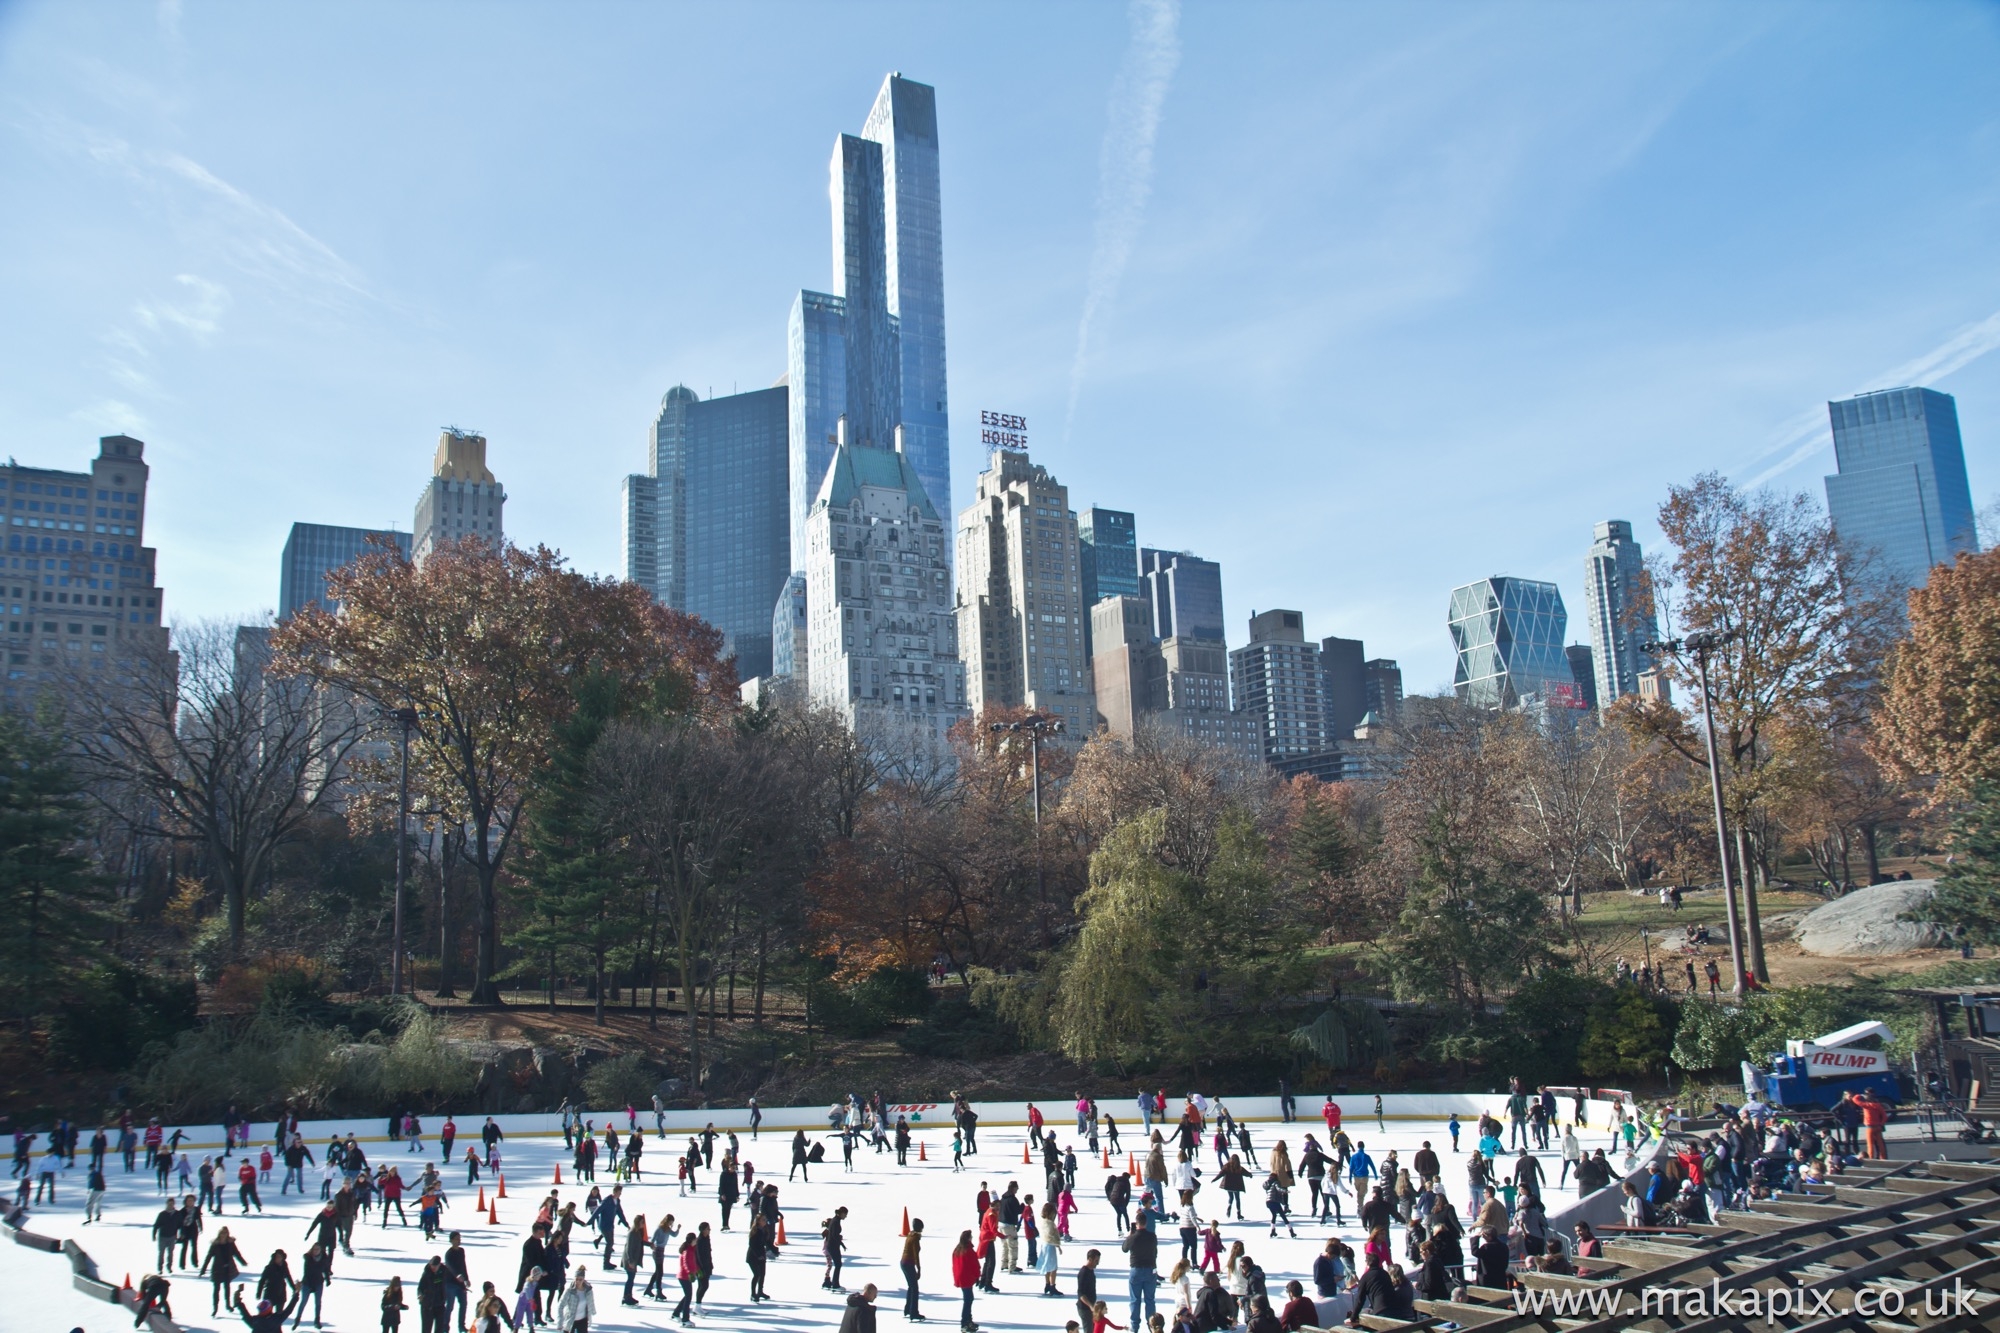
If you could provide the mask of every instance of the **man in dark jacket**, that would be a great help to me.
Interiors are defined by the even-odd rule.
[[[1524,1197],[1539,1197],[1543,1182],[1543,1172],[1538,1159],[1534,1157],[1524,1144],[1516,1161],[1512,1175],[1513,1182]]]
[[[871,1283],[866,1285],[859,1291],[848,1296],[844,1313],[839,1328],[839,1333],[876,1333],[876,1312],[873,1302],[877,1294],[877,1288]]]
[[[536,1222],[529,1238],[522,1243],[521,1259],[515,1290],[518,1295],[536,1269],[545,1273],[549,1270],[548,1247],[548,1228],[546,1224]]]
[[[255,1292],[258,1298],[269,1301],[273,1307],[282,1310],[288,1307],[295,1283],[289,1269],[286,1253],[280,1249],[274,1252],[260,1276]]]
[[[1505,1290],[1511,1255],[1507,1241],[1489,1229],[1482,1234],[1482,1238],[1473,1248],[1477,1285]]]
[[[1130,1229],[1130,1221],[1128,1213],[1131,1197],[1131,1184],[1129,1176],[1123,1173],[1118,1173],[1109,1177],[1105,1189],[1107,1199],[1118,1220],[1121,1230]]]
[[[1217,1333],[1234,1327],[1236,1310],[1234,1298],[1221,1287],[1218,1275],[1211,1271],[1203,1273],[1203,1285],[1196,1295],[1193,1309],[1194,1333]]]
[[[1346,1322],[1352,1327],[1360,1327],[1362,1314],[1384,1314],[1396,1301],[1395,1284],[1380,1261],[1380,1256],[1371,1254],[1366,1268],[1353,1295],[1353,1304]]]
[[[445,1269],[450,1276],[449,1294],[451,1303],[455,1310],[455,1317],[447,1322],[447,1329],[464,1327],[467,1322],[465,1317],[470,1288],[470,1281],[467,1257],[458,1230],[449,1233],[450,1244],[443,1257]]]
[[[1128,1292],[1131,1329],[1144,1329],[1147,1325],[1141,1311],[1147,1319],[1154,1313],[1157,1278],[1158,1241],[1156,1234],[1147,1226],[1142,1224],[1131,1227],[1120,1248],[1128,1254]]]
[[[451,1275],[444,1266],[441,1256],[433,1254],[416,1282],[421,1333],[450,1333],[449,1320]]]

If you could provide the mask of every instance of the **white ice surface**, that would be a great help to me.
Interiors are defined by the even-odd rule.
[[[769,1304],[750,1306],[740,1203],[732,1232],[715,1236],[716,1277],[695,1324],[720,1329],[834,1329],[845,1296],[820,1290],[819,1221],[838,1206],[848,1206],[846,1288],[877,1283],[879,1319],[901,1325],[900,1227],[904,1208],[925,1222],[923,1309],[931,1325],[956,1328],[959,1301],[950,1279],[950,1251],[960,1230],[975,1227],[974,1198],[983,1181],[999,1193],[1011,1179],[1042,1202],[1041,1162],[1023,1166],[1024,1130],[997,1126],[980,1132],[980,1153],[954,1174],[947,1131],[921,1130],[929,1161],[898,1168],[892,1154],[859,1149],[853,1173],[843,1173],[837,1139],[809,1183],[787,1183],[789,1133],[740,1138],[743,1157],[779,1184],[789,1243],[768,1271]],[[1061,1143],[1079,1146],[1074,1240],[1061,1251],[1060,1300],[1040,1297],[1040,1275],[998,1276],[1001,1296],[977,1295],[974,1316],[984,1329],[1060,1330],[1075,1315],[1073,1274],[1091,1246],[1103,1251],[1098,1289],[1117,1323],[1126,1323],[1126,1268],[1104,1189],[1102,1158],[1086,1159],[1073,1122],[1050,1121]],[[560,1138],[511,1138],[504,1147],[508,1197],[500,1202],[497,1228],[475,1213],[461,1164],[443,1173],[450,1195],[444,1226],[461,1230],[475,1290],[490,1279],[511,1303],[521,1240],[560,1163],[562,1201],[582,1204],[589,1187],[578,1188]],[[149,1230],[161,1200],[150,1172],[124,1174],[113,1161],[103,1221],[84,1226],[81,1190],[66,1190],[57,1206],[32,1209],[28,1229],[79,1243],[96,1260],[106,1281],[138,1283],[154,1262]],[[413,1225],[382,1228],[380,1212],[355,1227],[354,1256],[338,1255],[325,1304],[326,1328],[377,1333],[380,1295],[390,1274],[402,1274],[406,1292],[405,1333],[419,1330],[414,1284],[426,1259],[448,1242],[424,1243],[412,1199],[405,1202]],[[0,1333],[130,1330],[131,1316],[72,1289],[68,1259],[0,1241]],[[1238,1239],[1265,1270],[1275,1306],[1282,1306],[1284,1282],[1297,1277],[1311,1294],[1310,1270],[1328,1235],[1339,1234],[1359,1253],[1363,1239],[1348,1195],[1345,1228],[1307,1221],[1304,1181],[1291,1192],[1299,1239],[1269,1238],[1259,1173],[1244,1196],[1245,1220],[1224,1223],[1224,1243]],[[276,1248],[286,1250],[295,1277],[307,1244],[306,1227],[320,1207],[316,1172],[306,1197],[277,1195],[282,1167],[262,1190],[265,1212],[241,1215],[232,1182],[225,1215],[207,1218],[202,1246],[226,1223],[246,1258],[250,1284]],[[677,1195],[672,1168],[677,1151],[649,1136],[644,1182],[625,1185],[624,1210],[653,1224],[670,1212],[680,1225],[720,1222],[712,1171],[702,1172],[700,1196]],[[1462,1209],[1467,1194],[1463,1155],[1453,1159],[1443,1120],[1390,1120],[1384,1133],[1367,1117],[1349,1115],[1344,1128],[1379,1162],[1392,1146],[1405,1166],[1425,1138],[1441,1154],[1447,1196]],[[647,1300],[639,1309],[620,1306],[624,1273],[607,1273],[579,1235],[572,1243],[572,1261],[588,1261],[599,1312],[592,1331],[671,1328],[670,1304]],[[192,1273],[173,1273],[171,1299],[176,1318],[186,1329],[242,1329],[241,1320],[209,1316],[210,1282]],[[1325,1143],[1324,1124],[1304,1118],[1296,1124],[1252,1123],[1252,1137],[1260,1162],[1280,1137],[1288,1142],[1295,1165],[1307,1131]],[[1178,1228],[1169,1222],[1160,1233],[1160,1309],[1171,1311],[1175,1300],[1163,1281],[1179,1254]],[[414,1182],[418,1155],[386,1141],[365,1144],[372,1164],[394,1163]],[[1210,1150],[1203,1148],[1204,1183],[1195,1204],[1204,1219],[1224,1206]],[[1559,1153],[1539,1153],[1550,1183],[1561,1173]],[[1552,1211],[1575,1197],[1573,1184],[1547,1193]],[[1603,1129],[1583,1135],[1586,1150],[1610,1143]],[[668,1289],[679,1299],[669,1254]],[[1138,1146],[1137,1132],[1124,1133],[1126,1148]],[[1401,1227],[1392,1237],[1401,1256]]]

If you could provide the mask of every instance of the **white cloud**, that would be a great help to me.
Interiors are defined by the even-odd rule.
[[[1930,350],[1873,378],[1852,392],[1863,393],[1904,386],[1927,387],[2000,347],[2000,311],[1990,316],[1963,329]],[[1831,446],[1832,438],[1825,408],[1816,406],[1790,419],[1776,431],[1763,449],[1744,464],[1751,467],[1785,450],[1783,457],[1758,471],[1744,486],[1759,487]]]
[[[1088,364],[1093,326],[1114,298],[1133,249],[1151,191],[1154,148],[1167,95],[1180,59],[1178,0],[1131,0],[1129,7],[1130,41],[1112,88],[1108,123],[1100,154],[1100,178],[1093,249],[1072,367],[1064,434],[1068,438]]]
[[[168,326],[177,327],[189,334],[199,343],[206,343],[219,330],[221,314],[229,303],[229,291],[221,285],[192,274],[179,274],[175,281],[191,294],[185,301],[140,302],[134,308],[134,315],[146,329],[157,332]]]

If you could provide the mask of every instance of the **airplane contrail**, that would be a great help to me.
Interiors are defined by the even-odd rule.
[[[1091,333],[1098,317],[1114,298],[1136,241],[1151,189],[1154,150],[1165,101],[1180,59],[1178,0],[1132,0],[1129,9],[1130,41],[1112,88],[1107,126],[1100,153],[1100,185],[1096,213],[1094,245],[1074,356],[1064,431],[1065,440],[1073,423],[1089,357]]]

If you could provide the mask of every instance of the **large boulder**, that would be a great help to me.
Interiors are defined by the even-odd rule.
[[[1901,955],[1946,944],[1946,933],[1934,924],[1901,920],[1903,914],[1923,905],[1934,894],[1935,880],[1909,880],[1882,884],[1858,890],[1811,910],[1798,922],[1793,935],[1804,952],[1820,956],[1841,957]]]

